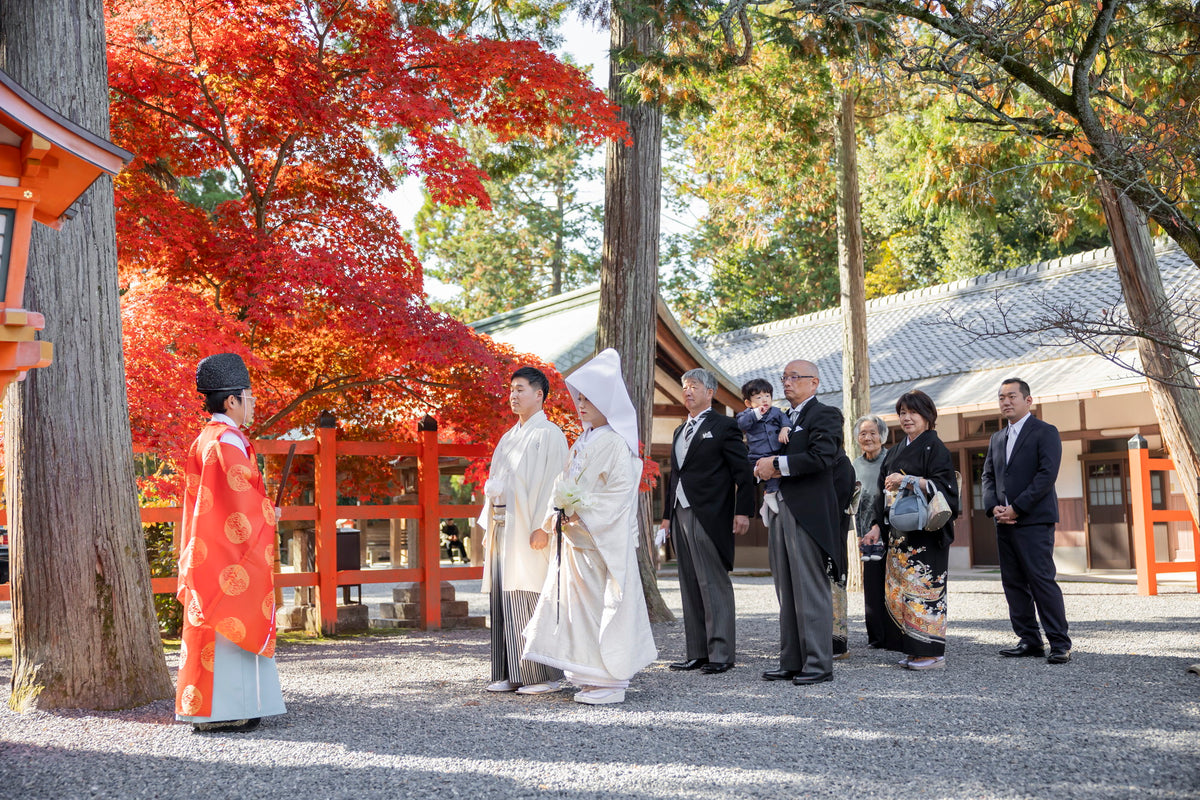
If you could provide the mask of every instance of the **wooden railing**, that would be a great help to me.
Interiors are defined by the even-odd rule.
[[[1197,589],[1200,593],[1200,530],[1188,509],[1154,508],[1152,492],[1151,473],[1158,471],[1169,473],[1176,469],[1171,458],[1150,458],[1146,440],[1136,434],[1129,442],[1131,522],[1138,590],[1141,595],[1158,595],[1158,575],[1195,572]],[[1157,561],[1155,541],[1155,523],[1187,522],[1192,534],[1193,558],[1189,561]],[[1169,495],[1170,483],[1168,478],[1161,488],[1164,499]]]
[[[335,427],[318,427],[315,438],[296,442],[281,440],[254,440],[254,447],[260,455],[285,455],[294,443],[297,455],[313,455],[315,474],[314,505],[283,506],[282,521],[312,521],[315,529],[315,571],[276,574],[276,587],[315,587],[323,632],[334,633],[337,627],[337,591],[339,586],[383,583],[412,582],[421,584],[421,625],[427,629],[441,629],[440,582],[482,578],[482,566],[442,566],[440,558],[440,521],[445,518],[475,517],[482,508],[477,504],[440,504],[440,458],[484,458],[492,452],[488,446],[476,444],[451,444],[439,442],[436,421],[427,416],[418,426],[417,443],[338,441]],[[336,570],[337,520],[344,518],[360,520],[417,520],[416,556],[407,567],[390,569]],[[338,505],[337,464],[338,456],[414,457],[417,464],[417,503],[405,505]],[[144,508],[140,511],[143,523],[180,523],[182,510],[181,506]],[[151,578],[153,593],[176,593],[176,577]],[[10,585],[0,583],[0,600],[10,600]]]

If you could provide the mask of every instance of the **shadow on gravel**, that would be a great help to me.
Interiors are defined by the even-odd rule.
[[[538,697],[487,694],[489,634],[486,630],[428,632],[287,644],[278,653],[288,713],[245,735],[200,736],[171,721],[169,701],[117,714],[77,713],[15,715],[0,707],[0,784],[5,796],[21,798],[128,797],[226,797],[230,786],[257,797],[406,798],[663,798],[992,798],[1195,798],[1200,784],[1200,679],[1185,672],[1200,646],[1191,601],[1173,607],[1128,593],[1078,606],[1091,614],[1071,622],[1077,645],[1073,663],[1056,667],[1036,658],[1004,659],[996,650],[1015,642],[999,590],[951,597],[947,667],[926,673],[900,669],[897,654],[865,648],[860,596],[851,598],[850,658],[835,663],[835,681],[807,688],[763,681],[759,673],[777,666],[778,626],[769,583],[750,578],[738,622],[738,665],[723,675],[671,672],[666,665],[683,655],[683,626],[678,622],[654,626],[661,659],[637,675],[624,705],[593,708],[572,702],[572,691]]]
[[[476,798],[515,798],[532,796],[529,784],[482,768],[468,771],[452,771],[431,766],[424,769],[366,764],[359,766],[324,764],[253,765],[224,761],[216,772],[211,761],[199,754],[195,759],[170,756],[128,756],[115,753],[30,745],[0,746],[5,763],[0,766],[0,775],[21,776],[5,782],[5,795],[14,798],[136,797],[141,798],[210,798],[236,796],[258,797],[317,797],[332,800],[361,800],[368,798],[441,798],[467,794]],[[553,790],[554,798],[596,798],[598,794],[583,787],[546,786],[542,790]],[[643,795],[606,791],[603,796],[622,800],[632,800]],[[71,766],[86,759],[86,773]]]

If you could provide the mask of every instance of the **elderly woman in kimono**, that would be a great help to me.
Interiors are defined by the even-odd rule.
[[[546,520],[530,537],[534,549],[552,546],[551,565],[533,617],[525,631],[526,643],[524,657],[564,670],[567,678],[582,689],[573,697],[577,702],[595,705],[623,702],[631,677],[657,657],[638,569],[636,550],[638,545],[637,496],[643,466],[639,456],[636,415],[621,376],[620,361],[617,352],[609,348],[565,379],[583,426],[583,432],[572,448],[564,471],[557,480]]]

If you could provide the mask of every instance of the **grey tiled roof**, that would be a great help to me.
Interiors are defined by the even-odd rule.
[[[945,324],[948,310],[978,327],[979,321],[998,318],[998,304],[1005,309],[1014,325],[1032,319],[1041,304],[1066,305],[1098,310],[1121,302],[1122,294],[1111,248],[871,300],[867,305],[872,411],[889,412],[898,396],[911,387],[923,388],[942,409],[992,402],[1000,379],[1017,373],[1030,383],[1036,396],[1055,396],[1141,383],[1143,379],[1076,344],[1035,337],[978,340]],[[841,406],[842,374],[842,316],[839,308],[698,339],[711,358],[739,383],[754,377],[768,378],[780,390],[778,376],[784,363],[799,358],[815,361],[821,373],[821,400]],[[1171,241],[1156,241],[1156,249],[1167,292],[1200,296],[1200,271]]]
[[[560,373],[567,375],[595,353],[601,287],[597,284],[514,309],[473,323],[472,328],[512,347],[518,352],[530,353],[552,363]],[[689,334],[683,329],[660,297],[657,301],[660,347],[664,339],[673,340],[700,366],[713,372],[721,385],[735,398],[739,397],[739,387]],[[694,362],[685,357],[686,367]]]
[[[472,323],[474,329],[511,346],[519,353],[530,353],[553,364],[558,371],[564,374],[594,354],[599,304],[599,285],[593,285],[524,306]]]

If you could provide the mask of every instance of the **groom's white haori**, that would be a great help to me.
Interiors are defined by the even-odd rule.
[[[566,438],[558,427],[548,419],[543,411],[538,411],[523,423],[519,422],[503,435],[494,452],[485,491],[486,496],[478,523],[487,534],[482,592],[490,592],[493,561],[498,561],[505,591],[540,592],[545,581],[549,562],[549,552],[533,550],[529,545],[530,534],[540,526],[550,499],[555,479],[565,466],[568,453]],[[503,532],[498,541],[491,541],[492,524],[497,505],[504,505]]]

